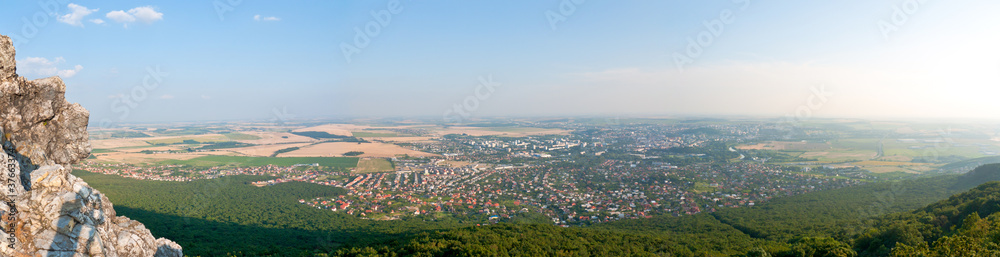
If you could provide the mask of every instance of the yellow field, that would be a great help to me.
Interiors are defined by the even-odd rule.
[[[775,150],[798,151],[818,151],[831,149],[830,145],[825,143],[807,142],[796,142],[774,141],[751,145],[745,145],[737,146],[736,149],[747,150]]]
[[[144,141],[149,139],[137,138],[118,138],[116,139],[110,139],[90,140],[91,146],[95,149],[111,149],[125,147],[131,147],[146,146],[150,145]]]
[[[262,157],[266,157],[271,155],[276,151],[283,149],[294,147],[303,147],[308,145],[311,143],[294,143],[290,144],[284,144],[262,145],[241,148],[225,149],[219,149],[222,151],[229,151],[237,154],[238,155],[249,156]]]
[[[858,162],[855,162],[856,165],[867,166],[923,166],[927,164],[908,162],[902,162],[882,161],[862,161]]]
[[[892,155],[888,155],[890,156],[883,156],[879,158],[884,160],[896,162],[909,162],[913,160],[913,158],[908,156]]]
[[[246,134],[257,136],[262,138],[261,139],[251,140],[237,140],[240,142],[259,145],[280,144],[314,142],[318,140],[311,138],[283,132],[243,132]]]
[[[368,137],[364,139],[371,141],[394,142],[417,143],[431,143],[435,137]]]
[[[95,154],[97,161],[118,163],[139,164],[149,164],[165,160],[185,160],[208,155],[223,155],[230,154],[227,152],[212,152],[190,153],[175,153],[153,154],[147,154],[135,152],[114,152],[112,153],[105,153]]]
[[[883,173],[898,172],[902,172],[914,174],[919,174],[926,171],[930,169],[919,169],[919,166],[917,169],[911,168],[904,168],[892,166],[873,166],[869,167],[867,166],[862,167],[862,169],[868,170],[874,173]]]
[[[143,141],[147,141],[150,144],[156,145],[157,144],[176,144],[181,143],[186,140],[193,140],[202,143],[220,142],[231,141],[229,138],[224,135],[218,134],[207,134],[209,135],[186,136],[173,137],[161,138],[148,138]]]

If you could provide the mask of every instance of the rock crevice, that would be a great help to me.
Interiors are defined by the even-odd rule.
[[[0,157],[0,202],[0,256],[129,256],[182,256],[181,247],[172,241],[162,238],[157,239],[140,223],[125,217],[117,216],[110,201],[102,194],[71,174],[71,165],[89,156],[91,151],[87,130],[89,112],[80,105],[68,103],[65,99],[66,86],[59,77],[54,77],[29,81],[16,74],[15,52],[10,38],[0,34]]]

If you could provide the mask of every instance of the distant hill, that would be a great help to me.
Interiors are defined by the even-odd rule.
[[[1000,163],[993,163],[980,166],[965,174],[960,177],[954,187],[959,190],[964,190],[975,187],[986,182],[1000,180]]]
[[[855,248],[861,256],[1000,256],[1000,206],[1000,182],[990,181],[964,192],[912,212],[889,215],[877,221],[876,226],[855,240]]]
[[[941,167],[937,169],[937,172],[944,173],[965,173],[983,165],[996,163],[1000,163],[1000,156],[990,156],[988,157],[984,157],[965,160],[950,163]]]

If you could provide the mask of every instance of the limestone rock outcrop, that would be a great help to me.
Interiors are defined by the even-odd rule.
[[[118,256],[122,257],[141,256],[183,256],[180,246],[168,239],[156,238],[139,222],[117,216],[109,199],[80,179],[70,174],[70,165],[89,156],[91,150],[87,130],[89,112],[78,104],[69,104],[65,99],[66,87],[60,78],[54,77],[29,81],[16,74],[15,52],[10,38],[0,34],[0,144],[3,148],[0,154],[0,235],[0,256]]]

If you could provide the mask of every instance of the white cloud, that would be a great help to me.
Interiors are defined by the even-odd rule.
[[[83,65],[76,65],[75,64],[74,69],[68,70],[59,70],[57,74],[61,77],[65,78],[69,78],[74,76],[80,71],[83,69]]]
[[[273,16],[263,17],[259,14],[254,16],[254,20],[257,21],[280,21],[281,19]]]
[[[113,11],[106,14],[106,17],[114,21],[121,23],[128,23],[133,22],[135,21],[135,17],[129,14],[124,11],[119,10],[117,11]]]
[[[144,6],[131,9],[126,12],[122,10],[112,11],[106,14],[106,17],[116,22],[121,23],[126,27],[131,23],[138,21],[146,24],[150,24],[163,19],[163,13],[157,12],[152,6]]]
[[[65,59],[62,57],[58,57],[53,60],[48,60],[47,58],[37,57],[29,57],[17,61],[18,72],[28,75],[33,75],[45,77],[55,76],[57,75],[63,78],[70,78],[74,76],[82,70],[83,66],[79,65],[75,65],[72,69],[60,70],[58,66],[63,63],[65,63]]]
[[[93,20],[88,20],[91,22],[95,24],[101,25],[105,23],[105,21],[101,19],[91,19]]]
[[[201,95],[201,98],[205,100],[210,100],[211,98],[210,96],[206,95]]]
[[[165,94],[166,95],[162,95],[161,94],[160,99],[173,99],[174,97],[173,95]]]
[[[57,20],[60,22],[75,26],[83,27],[83,23],[81,21],[88,15],[99,10],[97,9],[89,9],[83,6],[78,5],[73,3],[69,3],[68,7],[71,12],[67,14],[57,17]]]
[[[163,13],[156,12],[155,9],[149,6],[139,7],[129,10],[129,14],[133,15],[139,21],[148,24],[162,19]]]

